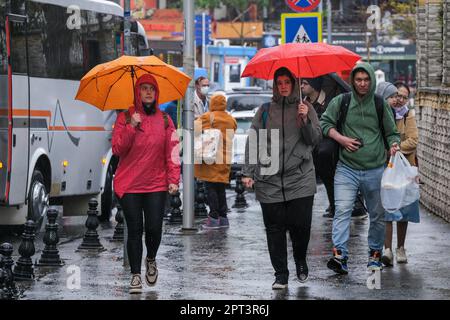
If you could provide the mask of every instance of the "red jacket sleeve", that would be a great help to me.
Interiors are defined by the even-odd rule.
[[[174,184],[178,185],[180,178],[180,171],[181,165],[180,167],[179,144],[179,139],[172,120],[168,117],[169,126],[166,129],[166,144],[165,148],[166,156],[165,154],[166,159],[167,179],[167,184]]]
[[[126,121],[124,111],[118,115],[113,131],[112,140],[112,150],[113,154],[120,157],[126,155],[130,148],[134,140],[135,134],[136,134],[136,130],[131,124],[127,124]]]

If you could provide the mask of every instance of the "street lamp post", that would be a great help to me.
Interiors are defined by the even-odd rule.
[[[327,0],[327,43],[331,45],[332,43],[332,11],[331,0]]]
[[[193,159],[194,139],[194,117],[192,103],[194,88],[193,81],[191,81],[186,91],[183,112],[184,116],[183,131],[183,222],[182,231],[195,230],[193,226],[194,216],[194,163]],[[184,29],[183,62],[184,72],[192,78],[194,78],[194,38],[195,34],[194,25],[194,0],[183,1],[184,21]]]
[[[126,55],[130,55],[131,41],[130,37],[131,33],[130,28],[131,30],[131,23],[130,19],[131,17],[130,4],[130,0],[124,0],[124,52]]]
[[[131,42],[130,43],[131,24],[130,20],[131,16],[130,7],[130,0],[124,0],[124,54],[129,56],[130,52],[130,48]],[[125,267],[129,267],[129,263],[127,250],[128,232],[126,220],[124,218],[124,230],[123,253],[123,266]]]

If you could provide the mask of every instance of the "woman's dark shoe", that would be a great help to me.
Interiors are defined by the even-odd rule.
[[[158,276],[158,271],[156,263],[157,262],[153,259],[146,258],[146,272],[145,279],[148,286],[153,286],[156,284]]]
[[[129,293],[132,294],[138,294],[142,293],[142,284],[141,275],[139,274],[133,274],[129,288]]]
[[[282,290],[287,288],[288,286],[288,282],[280,277],[276,277],[276,278],[273,284],[272,285],[272,289],[275,290]]]
[[[309,276],[309,272],[308,267],[306,261],[300,261],[296,266],[297,276],[297,280],[301,283],[303,283],[307,281]]]

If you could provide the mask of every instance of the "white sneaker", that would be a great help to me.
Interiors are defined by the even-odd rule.
[[[407,263],[407,258],[406,254],[405,250],[406,251],[404,247],[401,247],[396,249],[396,259],[397,263]]]
[[[386,266],[393,266],[393,254],[391,249],[389,248],[385,248],[383,255],[381,259],[382,263]]]
[[[287,289],[288,285],[287,283],[283,283],[276,281],[272,284],[272,289],[275,290],[280,290]]]

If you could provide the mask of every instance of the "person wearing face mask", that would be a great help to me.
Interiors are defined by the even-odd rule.
[[[296,268],[297,280],[301,282],[307,281],[309,273],[306,257],[310,236],[313,202],[316,191],[316,180],[312,154],[313,148],[321,141],[321,130],[316,112],[311,104],[307,101],[301,102],[299,98],[299,84],[288,69],[283,67],[275,71],[272,103],[259,108],[252,121],[251,129],[258,135],[262,135],[257,142],[247,139],[243,173],[244,177],[242,181],[247,188],[255,188],[256,199],[260,202],[265,227],[270,258],[275,272],[275,280],[272,285],[273,290],[287,289],[289,274],[287,256],[287,241],[286,232],[289,231]],[[268,130],[267,135],[271,139],[264,139],[262,129]]]
[[[385,83],[380,83],[377,90],[386,100],[394,112],[396,125],[401,138],[400,149],[412,166],[416,166],[416,152],[418,141],[418,130],[415,118],[415,113],[414,109],[409,109],[409,89],[407,85],[399,81],[394,85],[387,82]],[[412,204],[400,209],[397,212],[385,214],[386,227],[385,234],[385,247],[382,258],[382,263],[386,266],[393,266],[394,260],[394,254],[392,248],[393,226],[393,222],[397,222],[397,247],[395,251],[396,259],[396,263],[407,263],[407,259],[405,247],[405,241],[409,222],[420,223],[419,208],[419,202],[417,201]]]
[[[209,90],[209,81],[206,77],[201,76],[196,79],[195,84],[195,89],[193,103],[194,118],[196,119],[209,110],[208,103],[207,94]]]
[[[120,157],[114,180],[114,190],[123,209],[128,230],[127,247],[128,258],[130,263],[132,277],[129,289],[130,293],[142,293],[141,267],[143,250],[142,237],[145,228],[145,241],[147,252],[145,263],[146,267],[145,280],[148,286],[155,286],[158,276],[158,271],[155,259],[161,241],[164,210],[167,191],[172,194],[177,193],[180,175],[180,164],[178,148],[179,141],[172,121],[168,115],[161,112],[158,106],[159,89],[155,78],[149,74],[145,74],[137,80],[135,87],[135,100],[133,106],[118,115],[113,131],[112,142],[112,150],[114,155]]]

